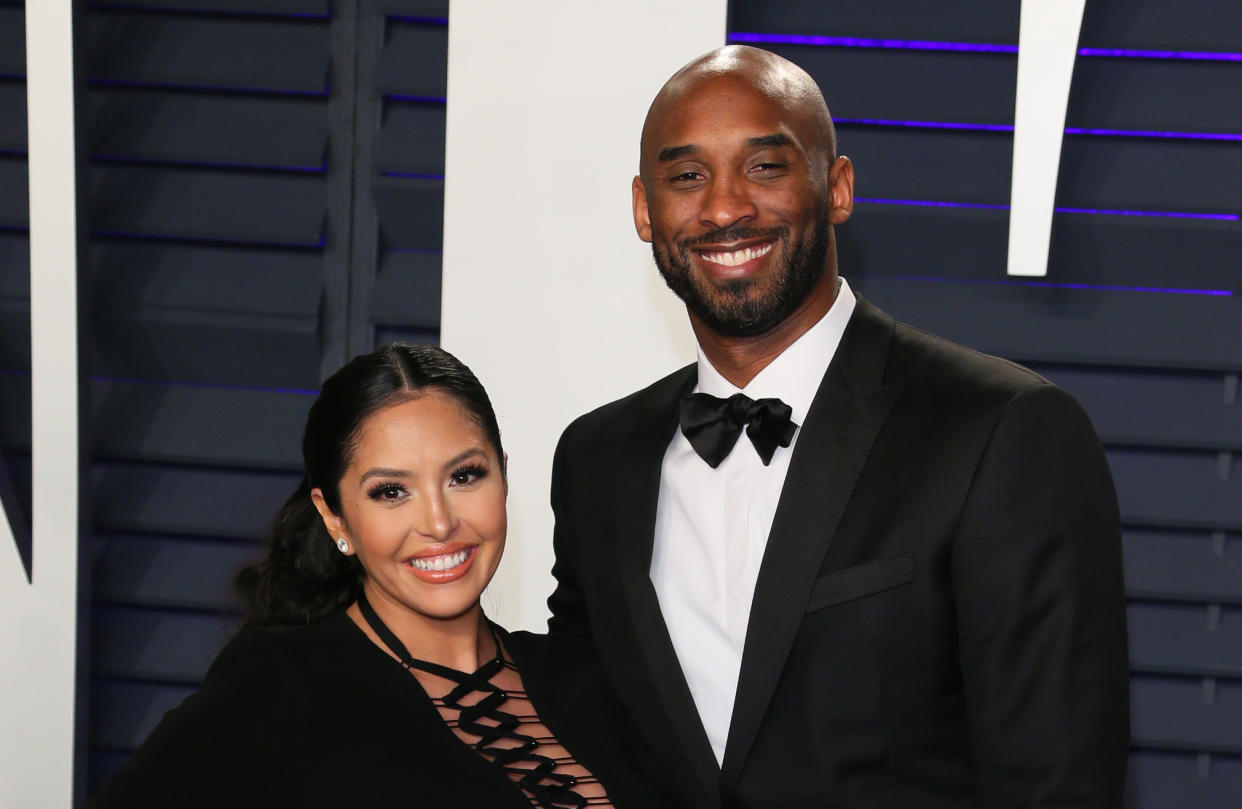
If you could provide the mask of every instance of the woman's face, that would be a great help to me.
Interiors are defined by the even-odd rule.
[[[452,398],[436,390],[380,409],[363,421],[351,461],[340,482],[340,515],[328,511],[317,488],[312,494],[334,538],[344,536],[365,571],[364,589],[368,599],[385,621],[408,622],[411,618],[452,619],[471,611],[494,574],[502,554],[506,533],[506,486],[500,461],[483,432]]]

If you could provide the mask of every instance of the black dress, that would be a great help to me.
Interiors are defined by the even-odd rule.
[[[457,737],[414,677],[368,639],[345,613],[308,627],[244,628],[227,644],[209,670],[201,689],[168,714],[132,758],[90,801],[89,809],[160,807],[361,807],[450,807],[530,809],[531,800],[508,775]],[[600,780],[617,808],[668,806],[658,785],[647,782],[638,774],[652,767],[627,717],[586,647],[543,636],[497,630],[542,721],[564,747]]]

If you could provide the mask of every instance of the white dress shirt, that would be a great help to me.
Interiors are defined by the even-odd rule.
[[[745,388],[739,389],[722,377],[699,349],[697,391],[725,399],[739,391],[753,399],[778,397],[792,408],[792,420],[799,428],[789,448],[778,447],[769,465],[765,466],[744,431],[729,455],[715,470],[699,457],[679,429],[663,457],[650,574],[671,639],[717,761],[723,762],[753,595],[764,551],[793,451],[818,387],[838,346],[857,299],[842,278],[836,300],[822,319],[761,371]]]

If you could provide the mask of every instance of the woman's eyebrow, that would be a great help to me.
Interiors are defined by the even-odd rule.
[[[364,482],[368,479],[374,477],[390,477],[405,478],[411,476],[408,471],[399,469],[383,467],[375,467],[366,471],[360,478],[360,482]]]

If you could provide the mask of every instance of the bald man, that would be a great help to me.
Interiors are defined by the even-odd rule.
[[[949,343],[896,322],[853,292],[838,274],[834,229],[852,215],[854,173],[849,158],[838,155],[829,111],[815,82],[796,65],[762,50],[730,46],[699,58],[674,75],[654,99],[643,128],[639,172],[632,186],[634,222],[669,287],[683,300],[699,347],[698,362],[573,422],[561,438],[553,473],[557,589],[551,598],[551,632],[591,638],[618,692],[641,728],[659,771],[692,807],[1120,807],[1128,742],[1127,665],[1118,506],[1101,446],[1085,414],[1070,397],[1030,370]]]

